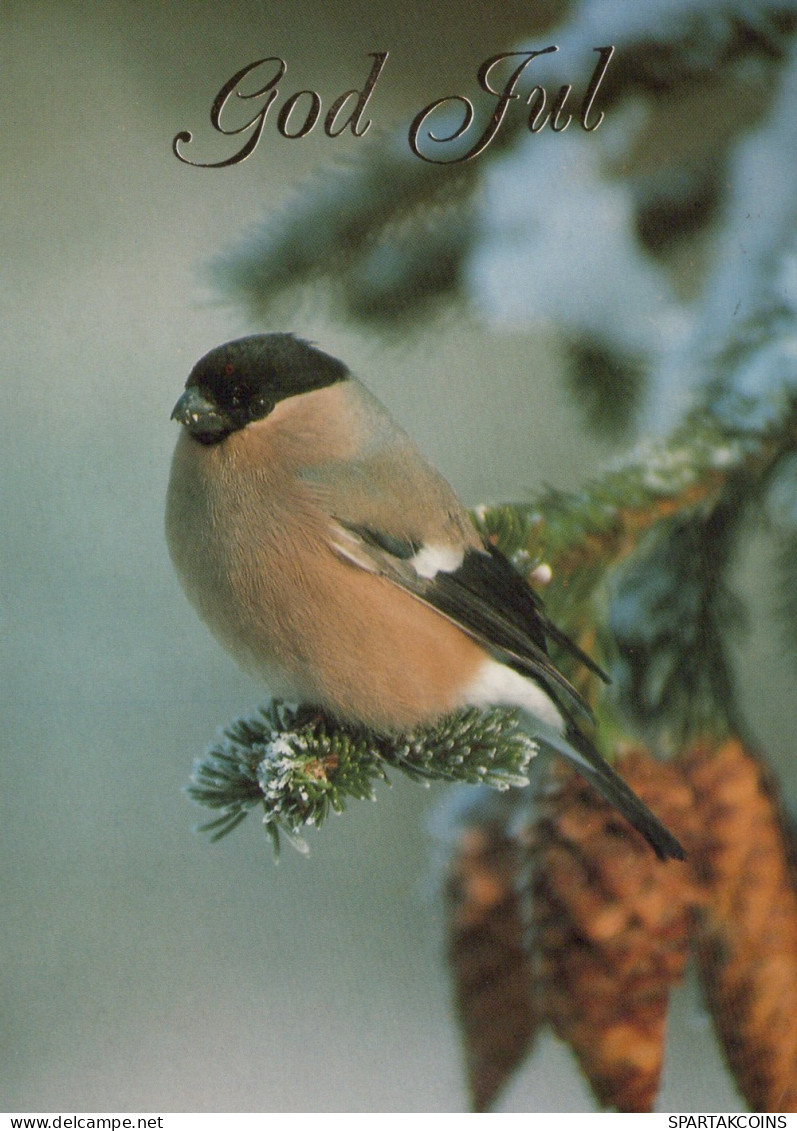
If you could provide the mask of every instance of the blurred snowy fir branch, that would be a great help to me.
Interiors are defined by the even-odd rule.
[[[528,81],[553,92],[600,43],[616,47],[598,102],[606,117],[598,130],[530,134],[523,99],[511,106],[497,138],[476,160],[436,167],[408,155],[405,136],[362,146],[360,159],[325,171],[212,266],[217,290],[260,322],[290,308],[298,291],[327,295],[344,318],[381,332],[414,332],[448,304],[461,304],[497,330],[506,325],[553,328],[569,352],[569,384],[593,427],[618,440],[636,432],[636,445],[575,493],[547,490],[526,501],[476,508],[473,521],[540,587],[549,611],[614,677],[609,690],[570,670],[595,709],[603,751],[687,846],[687,863],[661,865],[618,826],[613,814],[570,773],[551,772],[542,790],[477,790],[467,809],[452,803],[446,835],[449,951],[474,1107],[487,1108],[531,1047],[538,1027],[549,1024],[572,1047],[600,1105],[651,1111],[660,1087],[669,994],[694,950],[706,998],[734,1080],[753,1111],[797,1111],[797,916],[792,841],[775,782],[750,737],[737,700],[730,647],[744,622],[730,580],[745,534],[765,526],[777,546],[772,577],[759,577],[760,590],[773,593],[792,652],[797,650],[797,174],[797,10],[792,3],[757,0],[654,0],[645,6],[606,0],[570,5],[564,24],[536,34],[532,46],[559,45]],[[490,740],[472,742],[477,717],[452,717],[441,762],[435,734],[413,736],[412,752],[274,705],[258,720],[236,723],[197,767],[191,795],[221,812],[208,831],[221,836],[258,806],[275,841],[371,793],[389,765],[413,773],[506,786],[527,773],[519,748],[505,760],[502,712],[490,713]]]
[[[713,0],[655,0],[641,8],[606,0],[577,5],[569,22],[545,35],[560,51],[536,62],[494,141],[475,161],[439,166],[413,158],[402,134],[363,146],[362,157],[324,167],[288,203],[215,261],[210,271],[219,291],[261,320],[285,293],[317,282],[341,302],[344,315],[391,332],[402,322],[428,319],[439,302],[464,298],[489,308],[493,300],[477,279],[482,260],[496,241],[516,239],[519,223],[525,226],[526,242],[520,250],[544,278],[554,264],[539,262],[539,251],[550,252],[544,233],[558,234],[556,213],[566,216],[577,198],[582,217],[596,212],[592,239],[603,250],[622,220],[633,226],[640,245],[624,242],[625,268],[635,267],[637,276],[625,290],[629,295],[644,281],[644,303],[657,272],[643,262],[644,251],[659,252],[676,237],[706,225],[722,207],[722,172],[741,133],[758,123],[772,101],[797,17],[791,3],[724,3]],[[599,129],[585,136],[574,122],[556,138],[548,129],[532,138],[523,99],[537,81],[551,93],[571,79],[574,67],[592,68],[595,44],[604,42],[609,31],[616,50],[600,90],[600,107],[606,118]],[[564,145],[576,147],[580,170],[573,185],[549,181],[550,165]],[[622,155],[602,148],[601,141],[624,109],[623,132],[633,135]],[[722,104],[733,109],[718,130],[701,111],[717,117]],[[486,121],[496,100],[484,94],[476,111]],[[691,102],[697,88],[708,110]],[[601,280],[590,277],[581,284],[600,289]],[[568,265],[570,289],[580,286]],[[650,143],[650,136],[663,142],[664,153]]]

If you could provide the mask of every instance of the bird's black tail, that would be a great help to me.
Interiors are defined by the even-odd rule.
[[[564,737],[557,741],[544,740],[572,763],[577,769],[629,822],[649,843],[661,860],[672,858],[683,860],[686,854],[680,843],[654,815],[614,769],[599,753],[592,742],[572,723],[567,727]]]

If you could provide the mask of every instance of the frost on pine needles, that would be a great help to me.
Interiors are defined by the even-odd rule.
[[[391,766],[418,780],[441,779],[488,785],[501,790],[528,784],[528,765],[537,748],[521,727],[518,711],[496,708],[486,711],[467,709],[451,715],[432,726],[399,735],[381,736],[336,722],[319,711],[275,701],[252,717],[236,720],[196,764],[187,792],[196,802],[221,812],[219,816],[200,827],[216,841],[230,832],[255,808],[262,808],[263,823],[278,854],[281,832],[299,851],[307,851],[301,832],[305,827],[320,826],[331,811],[341,813],[349,800],[375,800],[375,784],[388,779],[386,767]]]

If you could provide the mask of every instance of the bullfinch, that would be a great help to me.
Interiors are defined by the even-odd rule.
[[[505,705],[522,709],[536,743],[562,754],[643,834],[660,858],[683,857],[682,847],[594,748],[582,725],[589,708],[549,658],[547,641],[554,642],[594,670],[600,670],[547,618],[539,597],[506,557],[481,539],[451,487],[344,363],[290,333],[242,337],[212,350],[195,365],[172,415],[182,426],[173,459],[167,501],[166,526],[170,554],[189,599],[216,637],[248,673],[265,682],[274,694],[317,706],[343,721],[386,733],[415,728],[465,706]]]

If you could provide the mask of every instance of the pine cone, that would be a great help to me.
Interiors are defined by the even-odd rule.
[[[455,981],[455,995],[464,1042],[473,1109],[478,1112],[488,1110],[497,1093],[530,1048],[538,1023],[533,1004],[530,963],[524,944],[524,924],[516,885],[521,849],[498,822],[473,823],[462,828],[451,862],[447,887],[449,958]]]
[[[698,940],[698,958],[707,999],[733,1075],[752,1110],[766,1112],[797,1112],[797,897],[790,868],[790,847],[774,785],[757,758],[734,737],[717,747],[705,743],[695,746],[682,761],[694,789],[705,838],[694,859],[709,892]]]
[[[662,1068],[669,990],[682,977],[688,956],[690,923],[700,898],[690,867],[680,862],[660,862],[646,843],[581,777],[564,769],[543,801],[542,816],[531,836],[533,920],[536,935],[535,978],[541,998],[540,1008],[558,1035],[571,1046],[600,1103],[627,1113],[653,1110]],[[644,751],[633,751],[617,762],[619,771],[638,794],[690,849],[695,837],[691,790],[678,767],[661,764]]]

